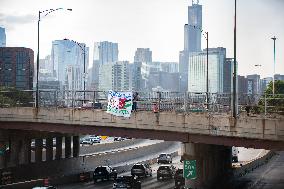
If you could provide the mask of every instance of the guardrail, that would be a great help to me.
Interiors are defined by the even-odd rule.
[[[231,111],[232,103],[232,94],[228,93],[208,93],[208,100],[205,92],[198,93],[186,92],[185,93],[179,92],[138,92],[139,97],[137,103],[137,110],[152,111],[154,107],[159,111],[193,112],[215,112],[219,113]],[[108,91],[68,91],[46,90],[39,90],[39,107],[77,108],[78,109],[99,109],[106,110],[107,106]],[[284,115],[284,94],[274,94],[276,95],[268,94],[242,94],[238,94],[238,106],[239,112],[244,112],[258,114],[279,113]],[[0,91],[0,107],[33,107],[34,105],[35,91],[29,90],[23,91]]]

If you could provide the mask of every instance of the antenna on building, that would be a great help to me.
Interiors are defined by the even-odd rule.
[[[196,0],[196,4],[194,0],[192,0],[192,5],[197,4],[198,5],[199,4],[199,0]]]

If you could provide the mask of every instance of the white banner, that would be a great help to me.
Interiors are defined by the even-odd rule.
[[[132,99],[132,92],[118,92],[112,91],[110,90],[108,94],[108,100],[107,113],[109,113],[118,116],[129,117],[131,116],[132,104],[133,104]]]

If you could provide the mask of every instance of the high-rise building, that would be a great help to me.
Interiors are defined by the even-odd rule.
[[[152,50],[151,52],[149,48],[137,48],[136,53],[135,51],[134,62],[152,62]]]
[[[224,61],[224,65],[223,72],[224,70],[223,79],[223,92],[226,93],[232,93],[233,91],[233,71],[234,67],[233,65],[234,63],[234,59],[232,58],[226,58],[225,63]]]
[[[262,79],[261,80],[261,92],[264,93],[267,88],[269,84],[269,83],[273,81],[273,77],[267,77]]]
[[[1,27],[0,28],[0,47],[6,47],[6,37],[5,28]]]
[[[189,48],[183,50],[188,50],[188,52],[197,52],[201,51],[201,39],[202,19],[202,5],[199,5],[199,1],[197,0],[197,2],[192,1],[192,6],[189,6],[188,9],[188,24],[189,25],[185,26],[185,32],[189,34],[185,38],[185,44],[186,42],[188,43],[184,46]]]
[[[197,0],[197,2],[192,1],[192,6],[188,6],[188,24],[184,25],[184,50],[179,52],[179,68],[180,76],[179,83],[180,87],[179,88],[181,92],[189,91],[188,90],[188,67],[189,57],[190,53],[196,52],[200,52],[201,50],[201,44],[202,16],[202,7],[203,6],[199,5],[199,0]]]
[[[284,81],[284,75],[276,74],[274,76],[275,81],[276,80],[277,82],[277,80]]]
[[[238,75],[237,80],[238,78],[237,82],[238,84],[237,91],[238,89],[238,94],[242,96],[243,94],[247,94],[248,90],[248,81],[246,77],[244,76],[242,76]]]
[[[100,65],[99,76],[99,82],[100,80],[99,86],[99,90],[108,91],[108,90],[123,91],[127,91],[131,89],[130,82],[129,72],[130,72],[129,66],[129,62],[127,61],[118,61],[112,63],[102,64]]]
[[[34,53],[32,49],[21,47],[0,47],[0,86],[14,87],[18,89],[27,90],[31,90],[33,87],[33,82],[34,60]]]
[[[191,53],[189,58],[188,79],[188,91],[191,92],[206,92],[207,88],[207,57],[206,59],[207,54],[206,50],[205,50],[201,52]],[[226,57],[226,49],[221,47],[217,47],[219,48],[209,48],[208,57],[208,85],[209,93],[223,93],[223,76],[224,72],[223,70]]]
[[[248,83],[248,94],[261,94],[261,86],[260,75],[254,74],[252,75],[247,75]]]
[[[88,73],[87,72],[88,67],[89,53],[87,46],[86,48],[84,43],[80,43],[79,42],[80,46],[76,43],[70,40],[56,40],[52,42],[51,62],[54,72],[54,76],[60,83],[60,89],[71,90],[83,90],[84,74],[84,48],[86,53],[85,58],[85,73]],[[78,69],[80,69],[80,74],[79,81],[75,81],[81,83],[80,85],[72,85],[77,87],[73,88],[68,88],[70,85],[66,85],[67,80],[66,79],[71,77],[66,77],[69,73],[67,68],[70,68],[70,64],[74,67],[70,70],[73,70],[72,73],[78,72]],[[70,80],[67,82],[70,83]]]
[[[129,64],[130,68],[128,69],[132,70],[130,72],[130,85],[132,90],[135,91],[142,91],[142,76],[141,72],[142,62],[134,62],[133,64]]]
[[[92,88],[96,90],[99,88],[99,70],[101,65],[103,64],[117,62],[118,60],[118,43],[108,42],[109,41],[105,41],[101,42],[95,42],[94,45],[93,63],[92,70],[92,76],[90,77],[92,81],[91,82]]]

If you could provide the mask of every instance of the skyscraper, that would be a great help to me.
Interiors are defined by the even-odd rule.
[[[18,89],[25,90],[31,90],[33,87],[33,80],[34,58],[34,53],[32,49],[21,47],[0,47],[0,86],[14,87]]]
[[[84,53],[80,46],[72,41],[68,40],[56,40],[52,42],[51,63],[53,65],[54,75],[56,79],[60,82],[60,87],[61,89],[70,90],[83,90],[84,72]],[[79,80],[80,85],[67,85],[66,82],[68,77],[67,76],[68,73],[78,73],[78,68],[80,68],[80,78],[76,77],[76,79],[80,79]],[[88,49],[86,46],[85,67],[85,73],[88,67]],[[85,44],[81,43],[80,44],[84,49]],[[67,88],[70,86],[75,86],[75,88]],[[75,83],[75,76],[74,78],[73,77]],[[70,84],[70,80],[69,78],[69,82]]]
[[[188,79],[188,91],[191,92],[206,92],[206,87],[207,83],[206,76],[207,67],[206,62],[207,64],[206,56],[206,52],[205,50],[201,52],[191,53],[189,58]],[[209,61],[208,66],[209,79],[208,77],[209,91],[211,93],[223,93],[223,77],[224,71],[223,71],[225,59],[226,59],[226,49],[224,48],[218,47],[220,48],[209,48]]]
[[[99,88],[99,72],[100,66],[104,64],[109,63],[117,62],[118,60],[118,43],[108,42],[109,41],[105,41],[101,42],[95,42],[94,45],[93,65],[92,68],[92,76],[90,77],[92,81],[91,84],[92,88],[96,90],[97,89]]]
[[[199,5],[199,1],[197,0],[197,2],[192,1],[192,6],[189,6],[188,9],[188,25],[185,26],[185,31],[187,35],[185,38],[185,44],[186,42],[189,43],[184,46],[189,48],[183,50],[187,50],[190,52],[197,52],[201,51],[201,39],[202,19],[202,5]]]
[[[5,28],[1,27],[0,28],[0,47],[6,47],[6,39]]]
[[[199,52],[201,51],[201,41],[202,19],[202,7],[203,6],[199,5],[199,0],[197,0],[197,2],[192,1],[192,6],[188,6],[188,24],[184,24],[184,47],[183,51],[180,51],[179,56],[179,64],[180,80],[179,78],[180,85],[179,89],[183,92],[188,91],[188,69],[189,57],[190,53]]]
[[[149,48],[137,48],[136,53],[135,51],[134,62],[152,62],[152,50],[151,52]]]

